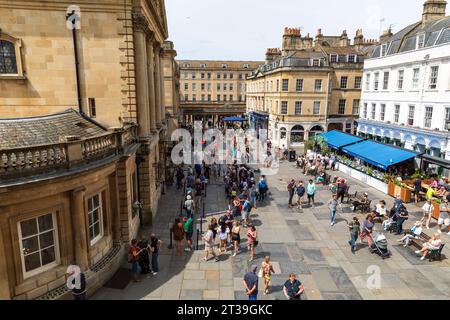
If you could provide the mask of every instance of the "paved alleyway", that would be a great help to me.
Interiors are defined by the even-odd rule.
[[[268,177],[269,188],[272,194],[266,204],[253,211],[253,220],[259,232],[260,245],[256,249],[256,260],[250,263],[248,254],[245,248],[237,257],[231,257],[228,253],[221,256],[221,261],[217,263],[213,259],[207,262],[200,261],[204,251],[197,251],[183,257],[174,256],[167,246],[169,242],[168,224],[178,215],[180,209],[181,193],[170,187],[161,200],[160,209],[153,227],[141,231],[146,235],[153,231],[162,237],[164,249],[160,253],[160,273],[155,276],[143,277],[143,281],[137,284],[131,283],[123,290],[104,288],[97,292],[93,299],[246,299],[242,286],[242,278],[251,263],[260,265],[264,256],[270,255],[276,272],[272,279],[270,293],[264,297],[261,290],[259,299],[285,299],[282,290],[282,285],[288,278],[289,273],[296,272],[307,290],[302,299],[450,299],[450,262],[448,258],[440,262],[420,261],[411,248],[406,248],[397,245],[398,236],[387,234],[392,257],[385,260],[375,254],[370,254],[364,245],[353,255],[348,245],[348,229],[344,220],[349,220],[353,216],[348,208],[344,208],[344,214],[337,219],[337,225],[330,227],[328,210],[325,204],[330,196],[330,192],[321,187],[316,196],[317,207],[300,210],[288,208],[286,186],[290,178],[308,180],[295,168],[293,163],[283,162],[278,175]],[[227,203],[224,195],[223,186],[218,183],[208,186],[206,201],[206,212],[214,212],[226,209]],[[367,192],[374,201],[381,199],[387,200],[388,207],[392,207],[393,199],[346,176],[351,186],[351,191]],[[367,288],[368,269],[372,266],[377,266],[381,272],[381,288],[371,290]],[[409,211],[418,214],[420,208],[408,204]],[[405,228],[411,226],[416,219],[411,217],[405,224]],[[442,238],[445,243],[449,243],[450,237],[443,234]],[[449,251],[446,247],[443,252],[450,258]],[[365,215],[358,215],[360,221],[364,221]],[[427,231],[432,235],[436,228]],[[339,171],[335,175],[344,176]],[[382,227],[377,223],[377,230]],[[125,269],[130,266],[124,263]]]

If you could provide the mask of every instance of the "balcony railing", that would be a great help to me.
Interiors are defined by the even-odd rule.
[[[124,149],[137,141],[137,126],[129,126],[106,134],[92,138],[82,139],[71,138],[68,142],[53,144],[0,150],[0,180],[13,179],[46,173],[67,170],[72,167],[90,163],[104,158],[109,156],[123,153]]]

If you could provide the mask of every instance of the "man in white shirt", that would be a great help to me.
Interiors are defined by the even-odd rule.
[[[426,228],[429,229],[429,225],[431,220],[432,214],[434,210],[434,205],[433,207],[431,199],[427,199],[427,200],[423,207],[422,206],[423,215],[422,219],[420,221],[422,225],[426,225]]]
[[[387,217],[386,201],[382,200],[376,205],[376,212],[378,217]]]

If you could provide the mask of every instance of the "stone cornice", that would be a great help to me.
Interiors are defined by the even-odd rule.
[[[432,136],[444,138],[450,138],[450,132],[439,131],[429,130],[418,128],[402,126],[393,124],[389,124],[384,122],[380,122],[363,119],[358,119],[357,122],[364,125],[381,128],[389,130],[397,131],[402,132],[409,132],[423,135],[428,136]]]
[[[78,5],[81,9],[81,11],[92,12],[124,12],[124,6],[123,1],[112,2],[107,0],[98,0],[94,1],[88,0],[77,0],[75,4],[74,1],[66,0],[54,1],[56,0],[41,0],[37,1],[25,0],[0,0],[0,8],[17,9],[37,10],[60,11],[64,11],[71,5]]]

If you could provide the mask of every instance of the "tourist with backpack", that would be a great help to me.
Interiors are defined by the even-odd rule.
[[[266,196],[267,188],[267,184],[265,180],[261,177],[259,182],[258,185],[260,200],[260,201],[264,201]]]
[[[306,190],[303,184],[303,181],[299,181],[299,182],[296,188],[297,198],[298,196],[297,203],[297,208],[300,209],[302,208],[302,204],[305,192],[306,192]]]
[[[246,228],[249,222],[249,217],[252,207],[251,202],[247,199],[246,198],[242,207],[242,214],[243,226]]]

